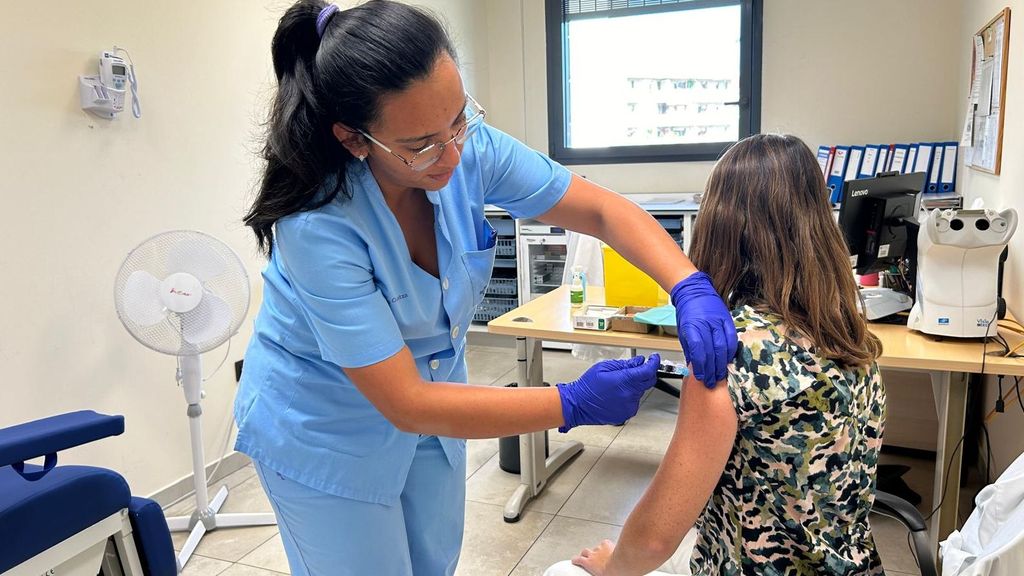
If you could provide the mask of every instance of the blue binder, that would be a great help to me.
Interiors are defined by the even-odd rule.
[[[826,182],[830,197],[830,202],[834,204],[838,202],[841,194],[846,170],[847,159],[849,154],[849,147],[845,146],[836,146],[832,166]]]
[[[905,174],[912,173],[915,171],[919,145],[917,144],[910,144],[908,150],[907,159],[903,173]]]
[[[823,175],[823,177],[827,179],[834,148],[827,146],[819,146],[817,154],[817,159]]]
[[[958,165],[958,142],[952,141],[943,143],[944,152],[942,169],[940,177],[940,193],[951,193],[956,191],[956,180]]]
[[[844,181],[853,180],[857,179],[864,155],[865,150],[865,146],[851,146],[848,153],[847,164]]]
[[[876,170],[876,174],[879,172],[886,172],[890,170],[891,152],[891,145],[886,145],[879,145],[879,152]]]
[[[928,191],[928,187],[929,179],[934,158],[933,149],[934,151],[934,144],[929,142],[922,142],[917,144],[917,150],[916,159],[913,168],[910,172],[914,173],[923,172],[925,175],[925,180],[921,192],[924,193]]]
[[[861,165],[857,174],[857,178],[873,178],[877,172],[877,168],[880,150],[880,146],[876,145],[865,145]]]
[[[894,171],[902,174],[906,173],[906,166],[908,158],[910,145],[905,144],[894,144],[888,169],[890,171]]]
[[[926,193],[937,193],[941,191],[940,178],[943,162],[944,143],[933,143],[932,148],[931,161],[926,186]]]

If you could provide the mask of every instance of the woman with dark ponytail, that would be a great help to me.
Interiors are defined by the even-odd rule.
[[[628,200],[585,180],[484,122],[485,111],[464,89],[451,43],[440,23],[420,9],[390,0],[372,0],[345,11],[317,0],[299,0],[282,16],[271,47],[278,86],[263,152],[265,168],[258,194],[245,219],[269,261],[264,273],[263,297],[236,401],[237,449],[251,456],[277,516],[292,575],[452,575],[461,545],[465,491],[465,438],[497,437],[578,425],[620,423],[634,415],[644,392],[654,383],[659,358],[599,362],[574,381],[551,388],[499,388],[466,385],[465,333],[490,278],[496,236],[484,216],[484,204],[498,205],[516,217],[529,217],[601,238],[671,292],[684,351],[698,379],[711,386],[722,378],[736,351],[735,327],[721,298],[653,218]]]

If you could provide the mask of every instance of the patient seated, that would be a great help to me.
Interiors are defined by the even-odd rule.
[[[691,378],[683,384],[675,432],[655,477],[627,520],[617,543],[607,540],[573,558],[574,568],[563,563],[550,568],[549,576],[579,572],[579,567],[594,575],[643,575],[662,567],[689,531],[696,540],[683,573],[734,575],[884,574],[868,524],[884,422],[885,395],[876,362],[882,347],[857,309],[857,295],[842,236],[833,218],[816,158],[803,142],[792,136],[758,135],[739,142],[724,155],[711,173],[693,233],[690,256],[697,268],[706,272],[732,311],[740,346],[726,379],[710,387]]]

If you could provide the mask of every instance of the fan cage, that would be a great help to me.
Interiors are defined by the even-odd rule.
[[[114,290],[115,303],[120,320],[131,335],[143,345],[158,352],[177,356],[198,354],[214,349],[236,333],[247,315],[250,301],[250,288],[248,275],[241,260],[233,250],[217,238],[202,232],[190,230],[176,230],[158,234],[142,242],[128,254],[117,274]],[[183,337],[186,330],[198,330],[200,326],[190,324],[209,322],[209,315],[198,313],[177,314],[166,310],[164,320],[147,326],[136,323],[125,311],[126,285],[131,274],[141,270],[161,281],[173,273],[184,272],[199,278],[203,286],[204,298],[213,295],[224,301],[230,313],[230,322],[221,330],[208,332],[200,341],[190,342]]]

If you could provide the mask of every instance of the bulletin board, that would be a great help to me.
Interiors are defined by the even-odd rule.
[[[964,131],[961,144],[966,147],[965,164],[973,169],[999,175],[1001,167],[1001,154],[1005,108],[1006,81],[1010,25],[1010,8],[1006,7],[972,37],[972,67],[970,93],[968,100]]]

